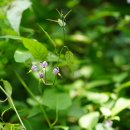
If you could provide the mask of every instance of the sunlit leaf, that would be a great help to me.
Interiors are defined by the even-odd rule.
[[[101,104],[106,102],[110,99],[109,98],[108,94],[104,93],[91,92],[87,92],[86,95],[87,99],[94,102],[94,103],[98,103]]]
[[[126,88],[129,87],[130,87],[130,81],[128,81],[124,83],[119,86],[115,89],[116,92],[120,92],[121,90]]]
[[[116,102],[112,110],[112,116],[114,116],[118,114],[120,112],[127,108],[130,108],[130,99],[124,98],[119,98]]]
[[[3,124],[4,123],[0,122],[0,129],[3,130]]]
[[[6,93],[10,96],[12,95],[12,87],[10,83],[6,80],[2,80],[4,79],[0,80],[3,82]]]
[[[104,116],[110,116],[111,114],[111,110],[107,108],[103,107],[101,107],[100,110]]]
[[[59,126],[54,126],[53,128],[65,130],[69,130],[69,127],[65,126],[61,126],[63,125]]]
[[[14,58],[16,62],[22,62],[20,63],[25,62],[27,61],[27,60],[31,58],[31,54],[27,51],[19,50],[17,49],[14,54]]]
[[[101,87],[105,85],[107,85],[112,82],[109,80],[104,80],[106,79],[102,80],[96,80],[89,83],[87,83],[86,87],[87,89],[97,87]]]
[[[10,23],[12,28],[19,34],[19,28],[22,16],[22,13],[31,6],[31,2],[28,0],[17,0],[13,1],[11,5],[10,6],[10,7],[7,12],[7,17]]]
[[[76,64],[76,60],[72,52],[70,51],[66,51],[65,56],[67,63],[68,66],[71,70],[75,68],[74,67]]]
[[[22,38],[23,44],[25,47],[26,48],[30,51],[30,52],[36,59],[41,60],[41,61],[46,59],[48,54],[48,51],[45,46],[41,43],[35,40],[26,38]]]
[[[79,124],[81,128],[89,129],[93,129],[96,125],[99,119],[99,112],[91,112],[91,113],[84,115],[79,119]]]

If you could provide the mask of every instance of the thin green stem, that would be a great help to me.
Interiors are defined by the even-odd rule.
[[[24,130],[26,130],[26,128],[23,123],[20,117],[14,104],[12,99],[4,89],[0,86],[0,88],[6,95],[9,99],[11,104],[12,104],[12,106],[21,124]]]
[[[42,94],[42,90],[40,84],[40,80],[42,79],[39,79],[38,86],[39,94]]]
[[[56,66],[59,66],[59,63],[61,54],[65,47],[68,51],[69,50],[67,46],[64,46],[60,51],[58,58],[58,60]],[[56,77],[55,75],[53,82],[53,86],[54,86],[56,81]]]
[[[46,32],[42,26],[38,24],[38,25],[47,37],[50,41],[54,47],[55,49],[56,54],[59,54],[57,52],[56,45],[55,41],[51,38],[49,34]]]
[[[57,101],[56,108],[56,116],[55,120],[52,124],[53,127],[57,122],[58,120],[58,103]],[[58,98],[57,99],[58,101]]]
[[[53,81],[53,84],[51,85],[55,86],[56,78],[56,74]]]
[[[63,40],[65,43],[65,27],[62,27],[63,31],[63,36],[64,40]]]
[[[65,47],[68,51],[69,50],[67,46],[63,46],[61,50],[60,51],[57,63],[57,67],[59,64],[60,57],[62,53],[62,52],[64,49]]]
[[[23,86],[30,95],[30,97],[31,95],[33,99],[37,102],[40,107],[41,111],[43,114],[47,122],[49,127],[51,128],[51,124],[47,115],[43,107],[39,101],[37,100],[35,96],[26,84],[22,79],[18,73],[16,73],[16,75]]]
[[[7,98],[3,100],[0,100],[0,103],[4,102],[8,100],[8,98]]]
[[[70,13],[72,10],[70,10],[70,12],[69,10],[65,16],[64,14],[64,19],[66,19],[66,18]]]
[[[44,79],[46,84],[46,68],[44,68],[44,72],[45,78]]]

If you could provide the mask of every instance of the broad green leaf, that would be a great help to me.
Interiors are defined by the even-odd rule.
[[[104,124],[100,123],[99,122],[96,126],[96,130],[115,130],[110,126],[105,126]]]
[[[111,114],[111,110],[105,107],[101,107],[100,110],[104,116],[110,116]]]
[[[113,60],[116,66],[120,67],[121,66],[125,64],[126,64],[126,60],[124,56],[120,54],[116,54],[113,58]]]
[[[93,73],[95,71],[93,66],[84,66],[79,70],[75,71],[75,77],[77,78],[82,76],[86,78],[92,77],[91,76]]]
[[[72,52],[71,51],[67,51],[65,55],[66,59],[66,60],[69,64],[73,64],[74,56]]]
[[[86,84],[88,85],[84,86],[88,89],[96,87],[100,87],[104,85],[107,85],[112,82],[109,80],[104,80],[106,79],[102,80],[96,80],[89,83]]]
[[[111,119],[109,120],[113,120],[120,121],[120,117],[118,116],[113,116],[109,118]]]
[[[101,104],[106,102],[110,99],[109,98],[108,94],[104,93],[88,92],[86,94],[87,99],[94,102],[94,103],[98,103]]]
[[[10,6],[10,7],[7,12],[7,17],[10,23],[12,28],[19,34],[19,28],[22,16],[22,13],[31,6],[31,2],[28,0],[17,0],[13,1],[11,5]]]
[[[115,82],[120,83],[125,79],[128,77],[128,72],[124,72],[122,73],[113,75],[112,78],[113,81]]]
[[[3,124],[4,123],[0,122],[0,129],[3,130]]]
[[[41,112],[39,109],[39,106],[35,106],[37,107],[33,107],[30,111],[28,117],[29,118],[31,118],[35,116]]]
[[[130,81],[128,81],[119,86],[115,89],[116,92],[120,92],[121,90],[125,88],[130,87]]]
[[[72,52],[70,51],[66,51],[65,56],[68,67],[72,70],[74,69],[76,64],[76,60]]]
[[[25,62],[31,58],[31,54],[27,51],[20,50],[16,50],[14,54],[14,58],[16,62],[21,62],[19,63]]]
[[[5,122],[4,127],[2,130],[22,130],[22,126],[20,124],[16,124],[6,123]]]
[[[57,62],[58,60],[58,56],[51,52],[49,52],[47,57],[47,61],[50,62]]]
[[[12,87],[8,81],[2,79],[1,82],[2,80],[6,93],[9,94],[7,95],[11,97],[12,93]]]
[[[24,125],[26,126],[26,130],[34,130],[32,127],[32,125],[30,121],[28,120],[24,120]]]
[[[28,98],[27,101],[29,105],[33,106],[37,106],[38,104],[38,102],[32,98]],[[40,96],[35,96],[35,97],[42,105],[42,100]]]
[[[56,127],[56,129],[69,130],[69,127],[67,126],[54,126],[53,128],[55,129]]]
[[[8,101],[11,107],[13,108],[12,104],[11,101],[12,103],[11,99],[12,91],[12,87],[10,83],[8,81],[1,79],[2,83],[3,81],[4,88],[6,93],[5,93],[8,98]]]
[[[35,40],[26,38],[22,38],[23,44],[25,47],[26,48],[27,48],[36,59],[41,60],[45,60],[48,54],[48,51],[45,46],[41,43]]]
[[[99,117],[99,112],[91,112],[91,113],[84,115],[79,119],[79,124],[81,128],[89,129],[93,129],[96,125],[98,123]]]
[[[86,44],[87,42],[87,44],[91,42],[90,38],[85,35],[81,34],[73,34],[75,35],[71,35],[69,38],[69,40],[76,42],[81,42]]]
[[[43,104],[51,109],[63,110],[68,108],[68,106],[69,108],[71,104],[71,100],[68,94],[66,93],[56,91],[56,89],[49,89],[51,90],[47,90],[44,92],[43,99]]]
[[[9,123],[5,123],[3,130],[11,130],[12,125]]]
[[[119,98],[115,104],[115,105],[112,110],[112,116],[114,116],[118,114],[120,112],[127,108],[130,108],[130,99],[124,98]]]

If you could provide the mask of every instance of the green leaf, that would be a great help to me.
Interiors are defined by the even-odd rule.
[[[5,90],[4,91],[6,92],[4,92],[8,98],[8,101],[11,107],[13,108],[11,101],[12,89],[12,87],[8,81],[1,79],[1,80],[3,83]]]
[[[106,117],[111,115],[111,110],[105,107],[101,107],[100,110],[105,117],[106,115]]]
[[[56,129],[69,130],[69,127],[65,126],[54,126],[53,128],[55,129],[56,127]]]
[[[33,107],[30,111],[28,117],[29,118],[31,118],[35,116],[41,112],[39,109],[39,106],[35,106],[37,107]]]
[[[96,130],[115,130],[110,126],[105,126],[104,124],[100,123],[99,122],[96,126]]]
[[[51,52],[48,53],[47,61],[52,62],[57,62],[58,60],[58,56]]]
[[[12,87],[8,81],[2,79],[1,82],[2,80],[6,93],[9,94],[7,95],[11,97],[12,93]]]
[[[96,87],[100,87],[106,85],[107,85],[112,82],[109,80],[103,79],[105,80],[96,80],[89,83],[86,84],[88,85],[84,86],[88,89]]]
[[[31,6],[31,2],[28,0],[17,0],[13,1],[11,5],[10,6],[10,7],[7,12],[7,17],[10,23],[12,28],[19,34],[19,28],[22,16],[22,13]]]
[[[24,123],[26,127],[26,130],[33,130],[31,122],[28,120],[24,120]]]
[[[4,127],[2,130],[22,130],[22,126],[20,124],[16,124],[6,123],[5,122]]]
[[[48,52],[48,51],[45,46],[41,43],[35,40],[26,38],[22,38],[23,44],[25,47],[26,48],[27,48],[34,57],[39,60],[45,60],[46,56],[47,58]]]
[[[86,94],[87,99],[94,102],[94,103],[98,103],[101,104],[106,102],[110,99],[109,98],[108,94],[104,93],[88,92]]]
[[[76,60],[72,52],[70,51],[66,51],[65,56],[68,67],[72,70],[73,70],[76,64]]]
[[[17,49],[14,54],[14,58],[16,62],[21,62],[19,63],[25,62],[31,58],[31,54],[27,51],[25,51]]]
[[[66,52],[65,56],[68,63],[72,62],[72,61],[74,58],[73,53],[70,51],[66,51]]]
[[[81,128],[89,129],[93,129],[96,125],[98,123],[99,117],[99,112],[91,112],[91,113],[84,115],[79,119],[79,124]]]
[[[124,98],[119,98],[115,104],[115,105],[112,110],[112,116],[118,115],[117,114],[125,109],[130,107],[130,99]]]
[[[50,89],[52,90],[47,90],[44,92],[43,99],[43,104],[51,109],[63,110],[68,108],[68,106],[69,108],[71,104],[71,100],[68,94],[66,93],[56,91],[56,89]]]
[[[125,88],[130,87],[130,81],[128,81],[124,83],[119,86],[115,89],[116,92],[120,92],[121,90]]]
[[[11,129],[12,125],[9,123],[5,123],[3,130],[11,130],[12,128]]]
[[[3,124],[4,123],[0,122],[0,129],[3,130]]]

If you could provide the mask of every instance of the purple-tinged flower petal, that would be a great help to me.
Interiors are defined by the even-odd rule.
[[[40,78],[43,78],[44,77],[43,73],[40,72],[39,75]]]
[[[58,67],[53,69],[53,74],[57,75],[59,72],[59,68]]]
[[[32,65],[31,70],[33,71],[37,71],[38,69],[36,65]]]
[[[45,60],[44,62],[40,63],[40,67],[44,68],[48,66],[48,64]]]

